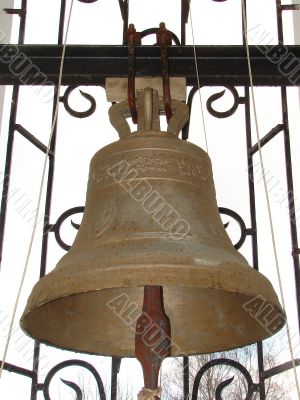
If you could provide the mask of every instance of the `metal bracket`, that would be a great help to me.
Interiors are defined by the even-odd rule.
[[[163,93],[164,99],[165,113],[168,123],[172,115],[170,84],[168,66],[168,52],[167,48],[172,45],[172,33],[166,29],[165,25],[166,24],[162,22],[157,33],[157,41],[160,46],[161,50],[162,71],[163,85]]]
[[[126,38],[128,46],[128,101],[131,113],[133,123],[137,124],[137,111],[135,93],[135,46],[141,44],[141,36],[136,30],[133,24],[130,24],[126,35]]]

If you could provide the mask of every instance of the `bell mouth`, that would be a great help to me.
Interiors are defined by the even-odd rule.
[[[143,298],[143,286],[134,288],[117,288],[78,293],[47,302],[25,312],[21,320],[21,328],[44,344],[77,352],[107,356],[135,357],[135,328],[136,320],[141,314]],[[171,321],[171,356],[203,354],[228,350],[251,344],[265,339],[280,330],[285,323],[285,315],[278,304],[267,302],[263,305],[264,309],[268,308],[269,312],[264,315],[255,314],[255,297],[219,289],[184,286],[163,286],[165,311]]]

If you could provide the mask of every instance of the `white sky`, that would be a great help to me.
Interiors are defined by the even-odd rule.
[[[67,209],[84,204],[89,161],[96,150],[117,139],[117,135],[109,123],[107,113],[108,106],[103,89],[91,87],[85,90],[95,96],[98,106],[94,115],[86,119],[79,120],[72,117],[60,106],[56,167],[51,218],[52,224]],[[16,135],[11,185],[19,191],[9,202],[6,237],[1,274],[0,300],[2,315],[10,315],[25,259],[31,228],[19,207],[27,199],[30,203],[26,211],[33,211],[35,207],[44,155],[23,139],[20,135]],[[228,119],[215,119],[205,111],[205,120],[219,206],[231,208],[239,213],[249,225],[249,219],[243,107],[239,106],[238,112]],[[117,0],[102,0],[92,4],[82,4],[75,0],[68,43],[121,44],[122,24]],[[242,44],[240,0],[229,0],[223,3],[216,3],[210,0],[194,1],[192,5],[196,44]],[[296,312],[288,218],[285,202],[280,205],[276,196],[271,191],[270,198],[274,215],[275,232],[284,287],[288,315],[293,332],[297,332]],[[142,2],[138,0],[130,0],[130,22],[134,22],[138,30],[156,26],[162,21],[180,37],[180,0]],[[59,0],[28,0],[28,13],[26,43],[55,43],[57,35]],[[52,104],[45,104],[31,87],[21,88],[17,122],[21,124],[45,144],[50,132]],[[257,204],[260,266],[261,271],[271,280],[278,294],[278,288],[262,183],[258,183]],[[261,136],[282,121],[279,88],[261,88],[255,90]],[[295,180],[296,207],[300,207],[300,196],[299,161],[296,150],[299,146],[299,105],[297,88],[288,90],[290,112],[290,124]],[[260,24],[276,41],[275,0],[250,0],[248,28]],[[286,190],[283,152],[283,139],[281,134],[263,150],[266,166],[282,190]],[[99,357],[89,357],[56,350],[42,346],[42,355],[49,363],[41,375],[40,381],[49,367],[70,357],[90,360],[98,369],[103,379],[110,381],[110,360]],[[5,372],[0,387],[0,393],[13,398],[29,398],[29,379]],[[28,273],[18,312],[16,328],[26,300],[38,276],[41,235],[39,229],[31,259]],[[122,361],[120,378],[129,381],[137,391],[142,385],[140,369],[134,360]],[[201,146],[205,146],[198,100],[195,96],[189,140]],[[31,369],[31,360],[27,353],[30,343],[25,350],[20,350],[20,344],[13,341],[6,361]],[[7,138],[10,87],[7,94],[0,140],[1,157],[0,171],[3,171],[5,146]],[[64,253],[50,234],[48,258],[48,272],[52,269]],[[292,16],[290,12],[285,14],[284,23],[286,43],[293,44]],[[56,384],[53,390],[60,388],[62,398],[71,400],[73,392],[62,384]],[[86,104],[79,94],[73,94],[72,105],[83,110]],[[204,88],[202,92],[204,103],[210,94],[217,92],[219,88]],[[227,94],[225,100],[219,100],[218,109],[226,109],[232,98]],[[66,222],[64,232],[70,243],[75,233]],[[250,245],[248,241],[241,251],[251,261]],[[299,339],[293,334],[297,354],[300,358]],[[14,19],[13,39],[15,43],[18,17]],[[1,329],[0,355],[4,347],[4,333]],[[60,375],[66,378],[74,377],[74,372],[70,371]],[[288,352],[282,351],[282,362],[289,359]],[[187,40],[191,44],[191,29],[188,25]],[[18,194],[25,196],[19,201]],[[232,229],[233,240],[236,232]]]

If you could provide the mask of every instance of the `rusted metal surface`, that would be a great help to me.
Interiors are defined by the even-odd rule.
[[[148,389],[156,389],[158,386],[158,378],[160,369],[163,359],[171,355],[171,330],[170,321],[164,310],[163,297],[163,288],[160,286],[145,286],[142,313],[138,319],[136,325],[135,350],[136,358],[138,359],[142,366],[144,378],[144,386]]]
[[[128,48],[128,101],[131,113],[133,123],[137,124],[137,111],[135,91],[135,47],[141,44],[141,36],[136,30],[133,24],[130,24],[126,36]]]
[[[157,41],[160,46],[161,50],[162,71],[163,85],[163,90],[165,109],[166,117],[168,123],[172,115],[171,100],[170,85],[168,67],[168,46],[172,46],[172,36],[171,32],[166,29],[165,25],[166,24],[162,22],[159,29],[157,33]]]

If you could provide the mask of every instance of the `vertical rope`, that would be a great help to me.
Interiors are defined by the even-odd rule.
[[[38,223],[38,218],[41,205],[42,196],[46,173],[47,164],[53,136],[58,116],[59,104],[59,96],[57,96],[57,100],[55,106],[55,111],[52,122],[47,148],[45,155],[42,172],[39,191],[37,202],[37,206],[35,214],[34,222],[29,244],[26,256],[25,264],[22,272],[21,281],[19,285],[17,294],[10,323],[7,337],[4,351],[0,368],[0,379],[1,379],[9,347],[12,334],[13,326],[15,321],[17,309],[27,273],[28,267]],[[68,19],[66,31],[63,46],[59,74],[57,89],[59,95],[62,79],[63,69],[65,58],[66,47],[70,24],[74,1],[75,0],[71,0],[71,2]]]
[[[253,77],[252,70],[248,39],[247,30],[247,24],[246,9],[245,0],[241,0],[242,11],[244,27],[244,33],[246,46],[248,69],[249,73],[250,85],[251,97],[254,116],[256,135],[258,147],[260,163],[262,172],[265,196],[267,205],[268,215],[271,233],[272,244],[276,268],[277,276],[279,284],[281,301],[284,312],[286,307],[279,263],[274,228],[273,218],[266,177],[262,152],[260,140],[260,133],[259,128],[257,111],[254,93]],[[289,347],[293,369],[297,392],[299,400],[300,400],[300,390],[295,361],[289,325],[288,321],[287,319],[286,324]]]
[[[194,31],[192,15],[191,0],[189,0],[189,15],[191,24],[191,28],[193,44],[195,67],[197,78],[198,92],[201,111],[202,123],[205,141],[205,144],[207,153],[209,153],[208,148],[208,144],[207,133],[204,115],[204,110],[202,98],[199,73],[199,68],[197,60],[196,48],[195,41]]]

